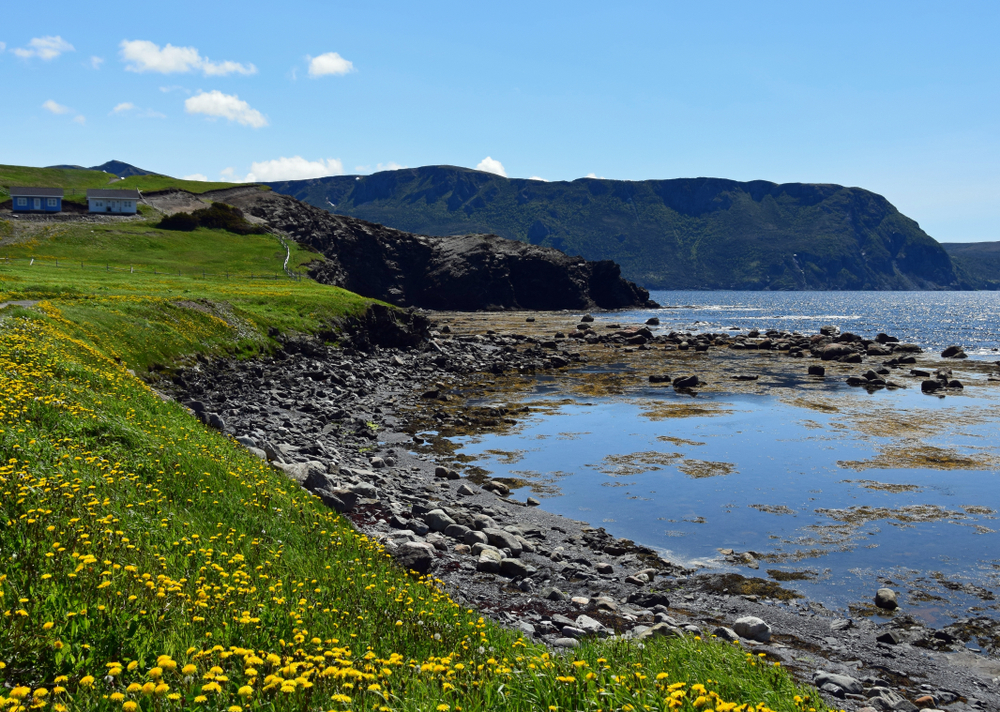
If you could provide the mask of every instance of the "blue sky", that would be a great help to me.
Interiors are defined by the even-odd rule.
[[[940,241],[1000,240],[1000,3],[990,2],[758,2],[596,3],[582,2],[274,2],[210,3],[180,1],[112,6],[58,2],[50,13],[24,2],[5,7],[0,34],[2,164],[97,164],[115,158],[168,175],[267,180],[434,164],[487,168],[514,177],[568,180],[590,175],[629,180],[702,176],[856,185],[882,194]]]

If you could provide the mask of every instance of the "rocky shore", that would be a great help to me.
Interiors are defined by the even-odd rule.
[[[901,611],[881,623],[869,618],[847,619],[766,579],[688,569],[650,549],[539,508],[536,501],[511,499],[508,485],[438,456],[426,432],[484,431],[513,426],[524,414],[506,406],[503,399],[470,401],[489,379],[566,371],[600,358],[602,352],[677,351],[723,358],[740,351],[773,352],[806,377],[826,377],[826,368],[852,369],[848,383],[867,389],[890,388],[933,381],[943,393],[963,386],[944,368],[919,369],[919,349],[882,334],[870,340],[825,327],[824,333],[654,334],[648,325],[600,325],[568,313],[551,316],[542,330],[522,314],[523,329],[461,331],[440,315],[402,314],[379,308],[318,338],[271,334],[280,345],[274,356],[254,361],[192,361],[153,372],[150,384],[186,405],[209,426],[225,432],[351,519],[360,530],[375,538],[407,568],[440,579],[454,598],[556,649],[576,647],[585,636],[618,636],[639,642],[651,636],[713,635],[734,641],[781,664],[818,687],[833,706],[849,710],[1000,709],[1000,629],[989,619],[965,620],[934,631]],[[681,359],[683,372],[650,374],[648,381],[681,390],[705,387],[704,376]],[[731,380],[753,386],[754,373],[734,373]],[[971,639],[991,655],[967,651]]]

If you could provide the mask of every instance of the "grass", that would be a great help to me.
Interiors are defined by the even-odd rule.
[[[750,710],[823,710],[814,693],[797,687],[780,666],[728,644],[691,637],[634,643],[588,641],[580,649],[558,656],[452,602],[436,581],[402,572],[383,549],[309,494],[225,436],[206,428],[176,403],[163,401],[129,370],[203,350],[211,353],[260,348],[271,325],[307,331],[319,328],[332,316],[364,310],[369,300],[306,280],[271,282],[125,274],[50,267],[0,267],[0,300],[39,299],[35,306],[0,310],[0,708],[9,712],[31,709],[132,711],[357,710]],[[204,250],[191,252],[190,272],[222,251],[245,247],[253,237],[228,243],[210,236]]]
[[[197,193],[243,185],[235,183],[192,181],[157,175],[135,176],[112,182],[115,177],[102,171],[42,168],[5,165],[0,164],[0,201],[7,198],[10,186],[33,186],[62,188],[66,191],[65,199],[75,202],[85,202],[85,193],[88,188],[139,189],[143,191],[155,191],[173,187]]]

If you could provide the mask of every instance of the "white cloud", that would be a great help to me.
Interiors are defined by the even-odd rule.
[[[231,180],[235,178],[235,171],[233,167],[228,167],[221,170],[219,174],[228,180]]]
[[[594,173],[592,172],[587,174],[584,178],[593,179],[599,179],[603,180],[606,178],[602,176],[598,176]]]
[[[84,125],[86,121],[85,117],[82,115],[78,115],[74,117],[73,121],[81,125]]]
[[[52,99],[45,101],[41,107],[55,114],[65,114],[72,111],[69,107],[59,104]]]
[[[342,175],[344,171],[342,161],[338,159],[320,159],[312,162],[297,155],[292,157],[281,157],[277,159],[251,163],[251,171],[240,182],[265,182],[281,180],[294,180],[314,178],[336,175]]]
[[[183,180],[199,181],[206,182],[208,181],[207,176],[199,173],[194,173],[194,174],[183,176]]]
[[[51,60],[56,58],[65,52],[74,51],[74,47],[59,36],[47,36],[39,38],[34,38],[30,40],[28,48],[17,48],[13,50],[14,54],[22,58],[27,59],[33,57],[38,57],[44,60]]]
[[[165,115],[152,109],[140,109],[131,102],[122,102],[115,106],[109,115],[122,114],[127,114],[131,116],[142,118],[166,118]]]
[[[335,52],[329,52],[316,57],[306,57],[309,61],[309,76],[315,78],[330,75],[344,75],[355,70],[352,62],[345,59]]]
[[[529,180],[535,180],[537,181],[548,182],[547,179],[542,178],[537,176],[532,176],[527,179]]]
[[[92,69],[98,70],[105,61],[103,58],[95,56],[91,56],[90,61],[90,65]]]
[[[0,52],[1,52],[5,51],[6,47],[6,43],[4,42],[0,42]]]
[[[209,92],[201,92],[185,100],[185,108],[188,113],[195,114],[202,114],[215,118],[221,117],[254,128],[260,128],[268,125],[267,119],[258,111],[250,107],[248,103],[239,99],[237,95],[226,95],[217,90]]]
[[[153,42],[145,40],[124,40],[120,43],[122,60],[126,63],[126,70],[135,72],[182,73],[193,71],[200,71],[206,76],[223,76],[234,73],[249,75],[255,74],[257,70],[253,64],[243,64],[231,61],[213,62],[201,56],[197,49],[192,47],[176,47],[168,43],[162,49]]]
[[[500,161],[493,159],[489,156],[486,156],[476,167],[477,170],[496,174],[507,178],[507,174],[503,166]]]
[[[391,171],[405,169],[407,166],[402,165],[392,161],[385,163],[378,163],[376,167],[376,171]]]

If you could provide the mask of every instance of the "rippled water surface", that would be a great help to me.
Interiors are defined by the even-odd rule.
[[[1000,387],[982,384],[965,395],[940,399],[922,395],[917,388],[868,394],[832,383],[828,393],[811,393],[801,399],[769,394],[710,393],[692,398],[669,389],[651,389],[627,397],[561,398],[553,381],[540,380],[528,403],[549,404],[512,433],[461,439],[462,453],[472,456],[495,477],[516,478],[525,484],[514,496],[538,496],[543,507],[657,548],[675,560],[737,570],[745,575],[794,577],[786,584],[828,605],[847,610],[870,599],[877,586],[887,583],[902,591],[907,610],[935,624],[960,615],[1000,615],[993,597],[1000,594],[1000,441]],[[637,322],[656,315],[665,330],[715,331],[728,328],[774,328],[813,332],[827,322],[868,337],[882,330],[933,350],[957,342],[975,357],[988,360],[1000,343],[1000,299],[996,293],[780,293],[658,292],[650,296],[670,309],[598,316],[599,321]],[[719,549],[755,552],[760,570],[737,566],[720,555]],[[664,406],[698,404],[686,417],[666,417]]]
[[[719,331],[730,327],[774,329],[815,333],[823,324],[837,324],[843,329],[871,338],[881,331],[937,351],[951,344],[962,344],[970,356],[981,358],[996,357],[1000,344],[1000,292],[737,292],[653,291],[650,298],[667,308],[651,311],[621,312],[602,319],[633,321],[655,316],[661,319],[663,329],[682,331]]]

